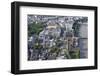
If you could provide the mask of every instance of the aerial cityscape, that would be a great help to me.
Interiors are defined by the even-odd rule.
[[[28,61],[41,60],[50,60],[67,59],[77,59],[88,58],[88,17],[80,16],[67,16],[45,15],[35,15],[29,14],[28,16],[27,14],[27,19],[28,25],[27,23],[28,29],[28,57]]]

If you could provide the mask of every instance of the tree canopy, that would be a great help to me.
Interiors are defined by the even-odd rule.
[[[33,22],[32,24],[28,24],[28,34],[30,37],[33,33],[34,34],[38,35],[43,29],[43,24],[41,23],[37,23]]]

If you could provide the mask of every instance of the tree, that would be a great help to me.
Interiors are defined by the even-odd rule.
[[[32,24],[28,24],[28,35],[30,36],[34,34],[39,35],[39,34],[43,29],[43,24],[41,23],[37,23],[33,22]]]

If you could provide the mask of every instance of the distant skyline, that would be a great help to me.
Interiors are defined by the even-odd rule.
[[[67,19],[74,20],[78,20],[83,18],[87,18],[85,19],[89,18],[85,16],[63,16],[55,15],[57,16],[53,15],[34,15],[30,14],[29,16],[28,14],[28,23],[31,23],[29,21],[35,22],[33,21],[39,21],[40,19],[40,21],[44,20],[44,21],[48,20],[48,19],[52,21],[53,20],[58,20],[58,18],[61,19],[61,18],[66,19],[62,21],[67,21]],[[32,20],[31,21],[31,19],[32,19]]]

